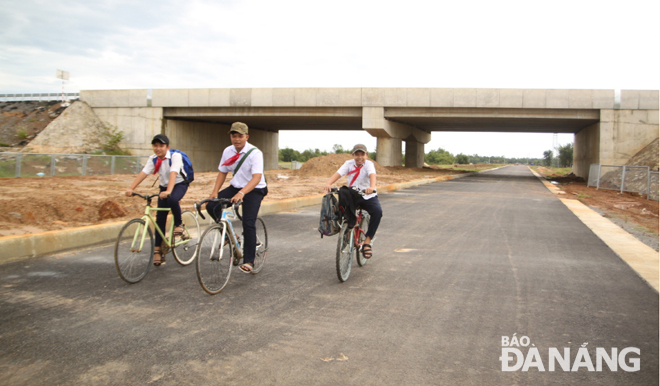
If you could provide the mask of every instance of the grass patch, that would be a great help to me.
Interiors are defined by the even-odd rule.
[[[22,140],[26,139],[28,137],[28,133],[27,131],[24,127],[20,127],[16,130],[16,134],[19,139]]]

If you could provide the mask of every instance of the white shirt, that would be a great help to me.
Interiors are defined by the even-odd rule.
[[[236,167],[245,156],[245,155],[250,149],[254,148],[254,149],[245,160],[242,164],[237,174],[233,175],[230,184],[236,188],[240,189],[246,186],[252,178],[253,174],[261,174],[261,180],[256,186],[256,188],[264,188],[267,186],[264,178],[263,155],[259,149],[246,142],[246,144],[240,152],[241,155],[232,165],[222,166],[226,161],[237,153],[236,148],[232,145],[224,149],[218,170],[223,173],[233,172]]]
[[[167,187],[169,183],[169,179],[171,171],[176,171],[177,173],[175,184],[181,183],[185,181],[182,175],[181,171],[183,167],[183,162],[181,154],[177,153],[172,153],[168,149],[162,162],[158,172],[160,181],[160,186]],[[149,158],[145,166],[142,171],[148,175],[153,174],[155,170],[154,160],[157,156],[153,153]],[[170,164],[170,158],[171,160],[171,167]]]
[[[354,173],[347,176],[347,183],[349,187],[354,186],[358,187],[362,192],[371,186],[369,175],[377,173],[373,162],[369,160],[365,160],[364,165],[360,168],[358,176],[354,183],[350,184],[356,174]],[[347,160],[337,171],[338,174],[343,177],[357,168],[357,165],[354,160]],[[364,196],[364,200],[369,199],[377,195],[377,192]]]

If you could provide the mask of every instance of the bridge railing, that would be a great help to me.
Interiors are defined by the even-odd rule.
[[[653,171],[647,166],[613,165],[591,164],[587,185],[599,189],[617,190],[621,192],[631,192],[645,194],[649,200],[653,200],[658,201],[660,196],[659,173]]]
[[[34,177],[55,176],[80,176],[122,174],[138,174],[144,166],[140,162],[146,162],[147,156],[128,156],[106,155],[74,154],[17,153],[13,152],[0,152],[0,178]]]
[[[62,93],[26,93],[22,94],[0,94],[0,102],[30,101],[40,101],[61,100],[63,95]],[[79,97],[79,93],[63,93],[67,100],[78,99]]]

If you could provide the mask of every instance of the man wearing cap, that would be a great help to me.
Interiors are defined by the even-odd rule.
[[[349,187],[356,187],[365,193],[356,203],[369,213],[370,219],[365,241],[362,247],[363,256],[368,259],[372,257],[372,249],[371,242],[375,235],[382,217],[382,210],[376,192],[376,170],[373,162],[367,159],[368,155],[366,146],[362,144],[356,144],[352,151],[353,159],[345,162],[329,180],[324,188],[325,193],[330,193],[333,184],[343,176],[347,175],[347,182]]]
[[[187,192],[188,184],[182,175],[183,163],[182,155],[177,152],[170,152],[170,143],[168,137],[163,134],[159,134],[153,137],[151,144],[155,154],[149,157],[143,170],[140,172],[131,185],[125,192],[126,196],[131,197],[133,192],[141,182],[151,174],[158,174],[160,181],[160,190],[158,202],[158,208],[170,208],[173,216],[175,225],[174,234],[182,234],[184,230],[182,226],[181,208],[179,202]],[[159,266],[166,263],[161,249],[162,237],[159,232],[155,232],[154,266]],[[160,229],[165,229],[168,211],[157,211],[156,221]]]
[[[247,142],[249,138],[247,124],[240,122],[234,122],[231,127],[229,133],[232,145],[225,148],[218,168],[219,172],[210,198],[229,198],[234,203],[242,201],[242,209],[244,240],[244,250],[243,263],[239,268],[246,273],[251,273],[254,265],[256,246],[256,220],[263,197],[267,194],[267,185],[264,177],[263,154],[259,149]],[[215,220],[220,213],[215,212],[220,203],[208,202],[207,211]],[[219,192],[230,170],[233,176],[228,187]],[[240,166],[237,172],[235,171],[239,164]]]

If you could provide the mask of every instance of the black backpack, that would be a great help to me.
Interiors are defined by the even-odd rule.
[[[337,199],[334,194],[330,193],[323,196],[320,217],[320,224],[318,230],[321,234],[321,238],[324,236],[332,236],[338,233],[341,228],[341,217]]]

